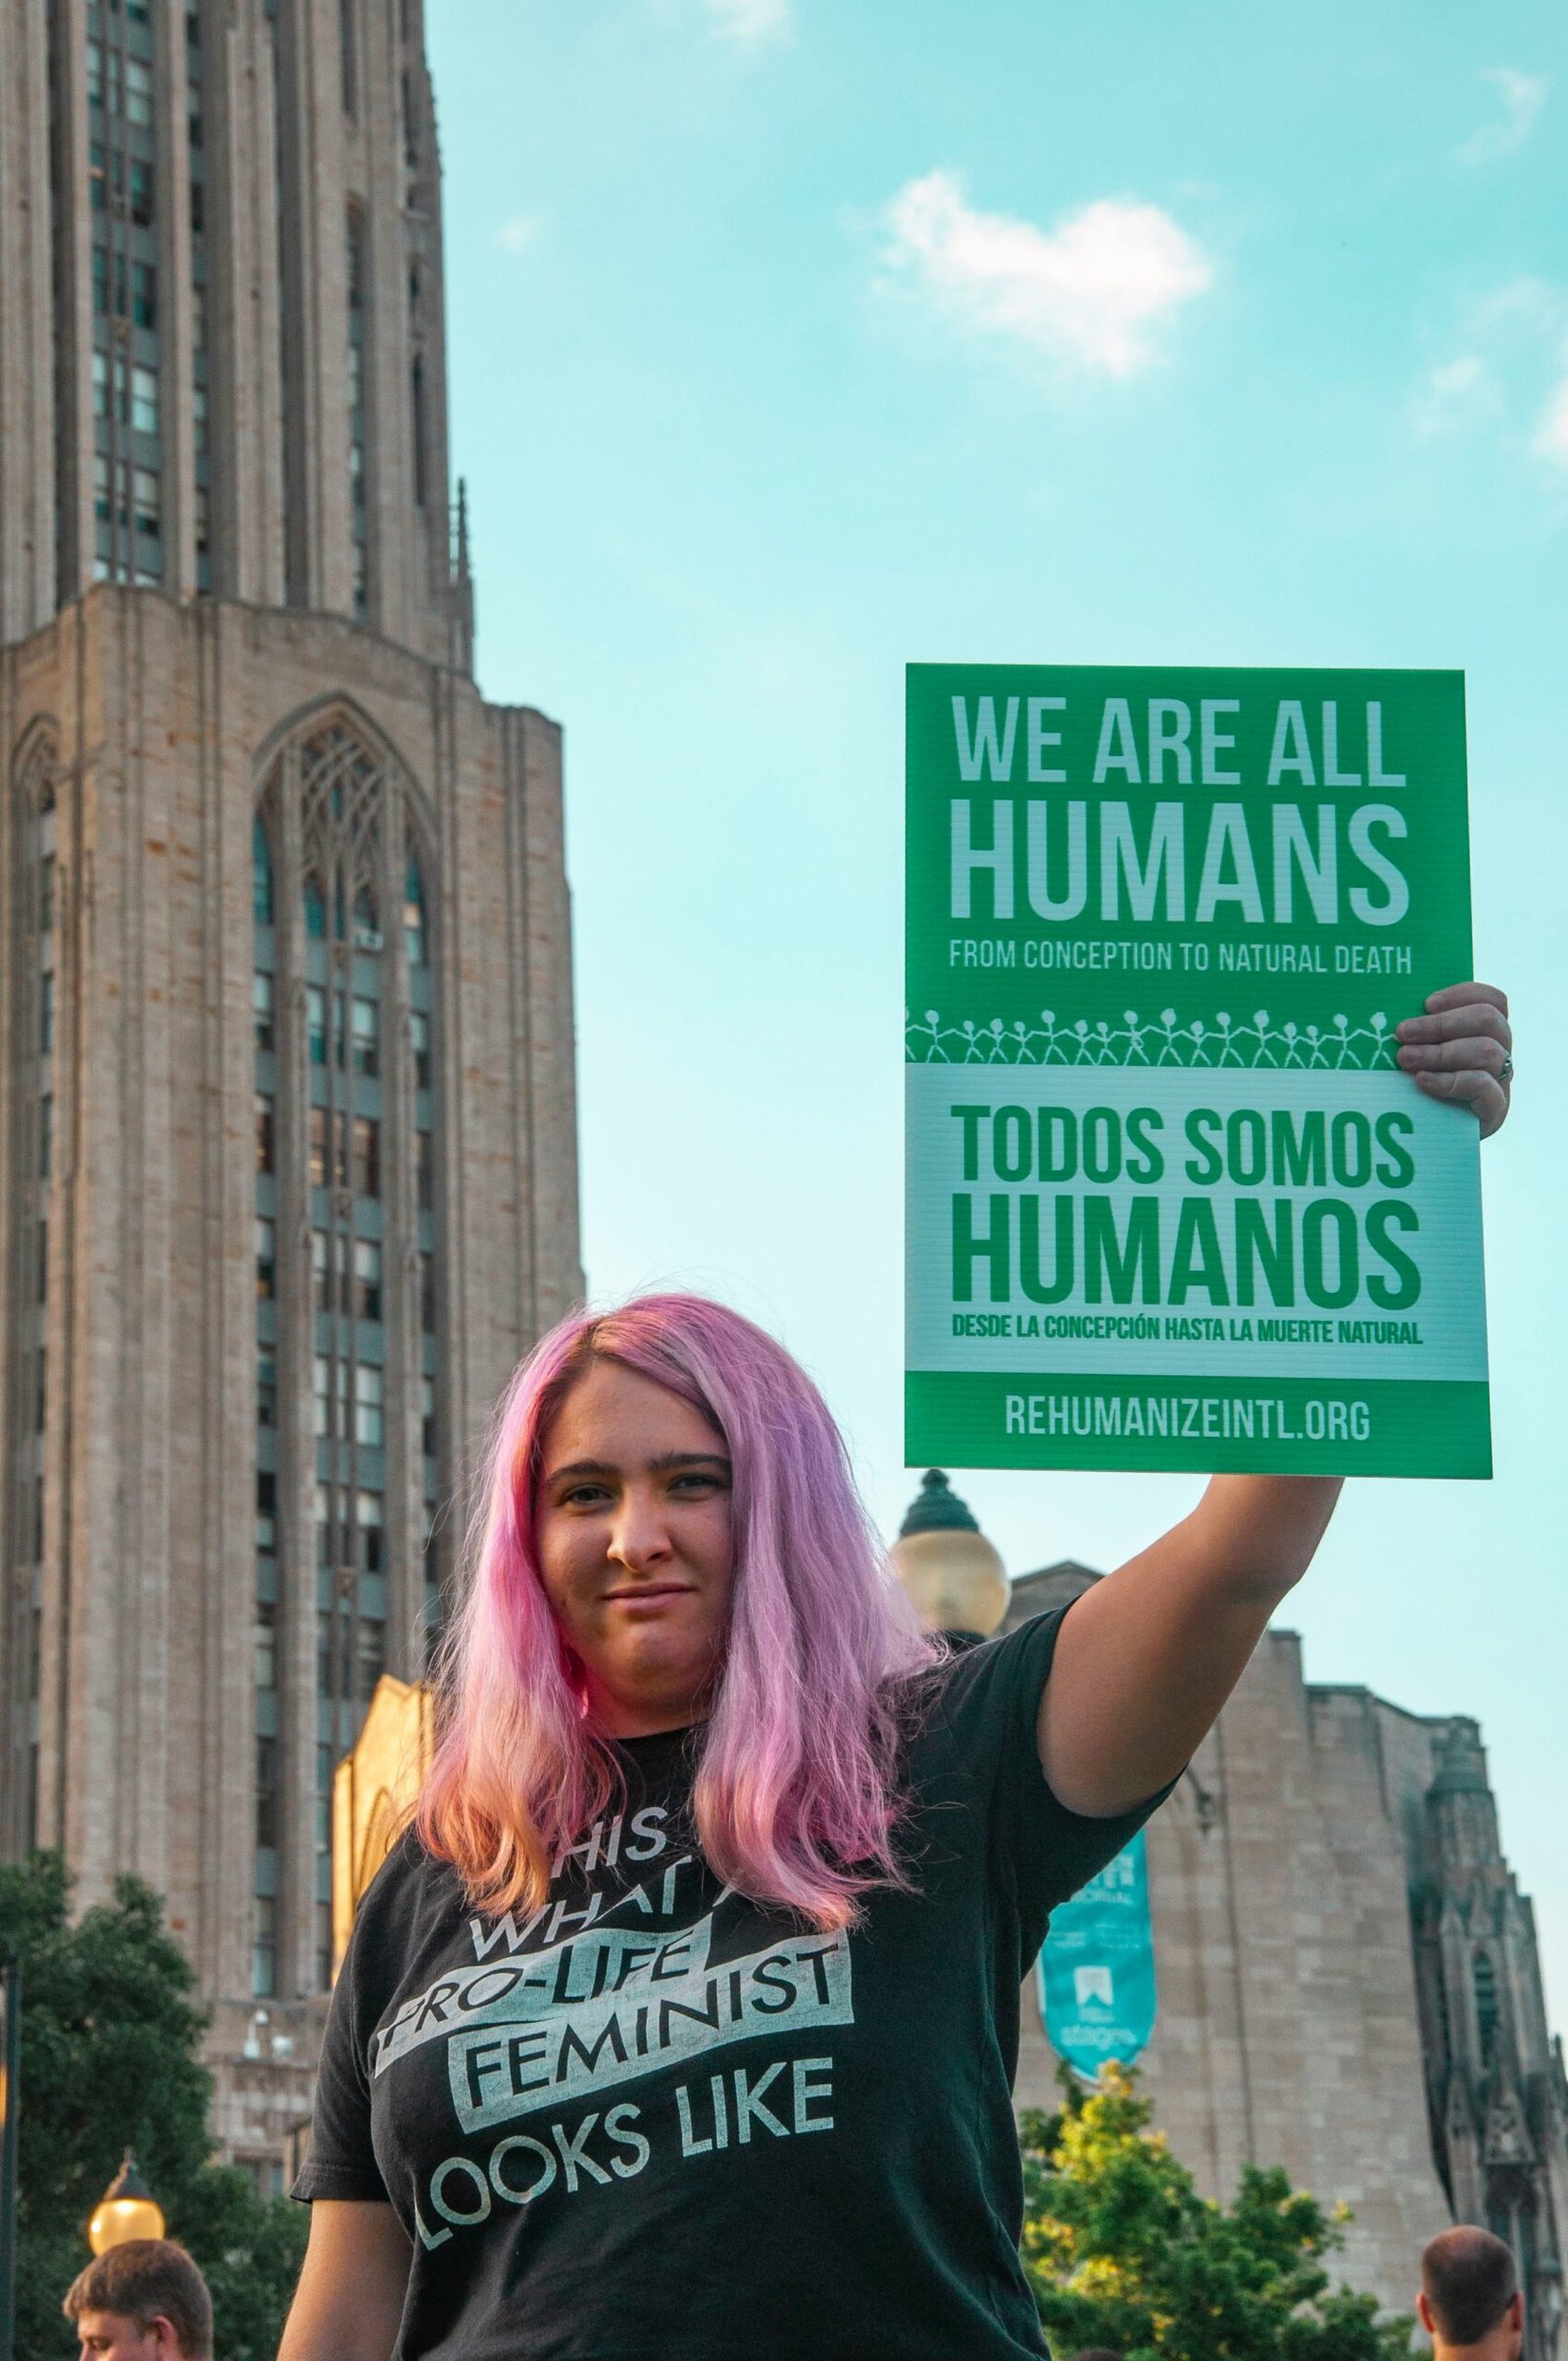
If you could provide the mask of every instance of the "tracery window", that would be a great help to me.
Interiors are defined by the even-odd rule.
[[[93,304],[93,446],[97,496],[93,570],[97,578],[154,586],[165,579],[166,519],[162,486],[168,464],[161,429],[161,381],[164,360],[160,319],[159,152],[156,97],[160,68],[150,11],[85,0],[85,51]]]
[[[426,1604],[422,1520],[410,1516],[411,1477],[432,1510],[439,1477],[424,1391],[436,1387],[436,1339],[421,1315],[434,1295],[433,990],[422,878],[428,858],[411,792],[352,713],[332,712],[306,726],[269,764],[257,809],[257,1119],[266,1101],[268,1171],[258,1130],[257,1213],[276,1224],[275,1301],[259,1303],[258,1353],[273,1375],[265,1403],[258,1395],[257,1459],[280,1470],[279,1550],[258,1590],[258,1608],[276,1602],[275,1689],[257,1693],[259,1740],[308,1703],[290,1693],[301,1626],[316,1621],[315,1793],[283,1794],[275,1816],[277,1846],[258,1848],[257,1902],[312,1891],[316,1973],[323,1987],[330,1979],[330,1786],[334,1765],[356,1739],[376,1678],[400,1648],[416,1647]],[[305,1941],[280,1897],[277,1942],[296,1959]],[[271,1048],[262,1051],[264,1005]]]
[[[277,1992],[278,1663],[278,1410],[277,1405],[278,1249],[275,1107],[278,1074],[277,1036],[282,1004],[277,979],[273,844],[268,821],[259,812],[253,824],[252,853],[254,949],[252,997],[256,1125],[255,1221],[257,1502],[255,1538],[256,1727],[255,1842],[252,1923],[252,1990],[261,1998]]]
[[[271,853],[267,831],[259,815],[253,823],[253,895],[255,923],[270,928],[273,922],[273,890]]]
[[[207,257],[204,116],[204,71],[199,11],[187,11],[187,112],[188,129],[192,403],[196,586],[199,593],[211,593],[215,587],[212,530],[210,410],[210,369],[206,330]]]
[[[347,352],[350,383],[349,445],[354,603],[356,615],[363,619],[368,615],[368,426],[366,402],[365,369],[368,342],[368,249],[364,219],[357,207],[351,207],[347,220]]]
[[[1498,1996],[1495,1965],[1490,1953],[1480,1950],[1473,1959],[1472,1976],[1481,2062],[1490,2066],[1495,2055],[1498,2019]]]
[[[424,961],[425,919],[422,881],[416,857],[411,856],[408,865],[405,890],[405,910],[404,920],[407,955],[411,967],[423,965]]]

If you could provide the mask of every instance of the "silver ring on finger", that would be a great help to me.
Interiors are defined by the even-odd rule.
[[[1512,1080],[1514,1073],[1514,1062],[1510,1054],[1505,1054],[1499,1072],[1498,1079],[1505,1084]]]

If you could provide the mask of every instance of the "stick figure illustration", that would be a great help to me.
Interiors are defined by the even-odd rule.
[[[1283,1027],[1285,1051],[1282,1062],[1287,1067],[1303,1065],[1305,1060],[1303,1040],[1299,1037],[1296,1023],[1292,1020],[1286,1020]]]
[[[1213,1063],[1212,1045],[1201,1018],[1193,1018],[1189,1029],[1194,1046],[1190,1062],[1194,1066],[1207,1066]]]
[[[947,1054],[941,1043],[941,1024],[938,1010],[926,1010],[920,1020],[914,1020],[906,1012],[906,1051],[913,1060],[926,1062],[947,1061]]]
[[[1081,1065],[1095,1062],[1089,1037],[1089,1020],[1081,1017],[1074,1022],[1073,1031],[1075,1038],[1072,1063]]]
[[[1307,1065],[1314,1067],[1326,1067],[1329,1063],[1326,1043],[1316,1023],[1309,1023],[1305,1029],[1308,1045]]]
[[[1253,1066],[1274,1066],[1278,1061],[1274,1054],[1275,1037],[1270,1031],[1270,1019],[1267,1011],[1261,1009],[1254,1012],[1251,1029],[1256,1042],[1256,1053],[1250,1061]]]
[[[1129,1009],[1123,1012],[1124,1032],[1117,1037],[1125,1040],[1127,1047],[1126,1064],[1149,1064],[1149,1058],[1145,1044],[1146,1033],[1151,1029],[1142,1023],[1136,1011]]]
[[[1163,1037],[1158,1054],[1154,1061],[1157,1065],[1180,1064],[1182,1060],[1177,1051],[1175,1041],[1176,1011],[1171,1008],[1160,1011],[1159,1022],[1163,1030]]]
[[[1337,1036],[1335,1046],[1337,1054],[1335,1062],[1338,1069],[1343,1069],[1349,1061],[1349,1019],[1346,1013],[1337,1013],[1334,1019]]]
[[[1218,1065],[1234,1064],[1239,1066],[1245,1063],[1238,1045],[1231,1035],[1232,1018],[1227,1011],[1218,1011],[1216,1017],[1216,1023],[1220,1033],[1222,1046],[1216,1061]]]
[[[1355,1027],[1348,1034],[1348,1045],[1354,1045],[1354,1057],[1348,1057],[1348,1062],[1359,1068],[1370,1068],[1381,1062],[1385,1042],[1386,1015],[1383,1011],[1373,1012],[1368,1024]]]

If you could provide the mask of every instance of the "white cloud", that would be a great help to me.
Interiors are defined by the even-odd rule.
[[[1411,402],[1410,418],[1416,436],[1427,439],[1479,428],[1494,428],[1515,458],[1524,452],[1568,478],[1568,292],[1537,279],[1522,278],[1504,283],[1470,304],[1458,334],[1464,349],[1430,369]]]
[[[533,243],[541,227],[540,217],[519,215],[509,219],[496,230],[496,243],[507,252],[520,253]]]
[[[1525,274],[1496,287],[1474,304],[1473,315],[1477,329],[1481,334],[1530,338],[1551,331],[1563,316],[1563,298],[1549,283]]]
[[[1538,455],[1558,467],[1568,469],[1568,371],[1564,372],[1551,392],[1539,423],[1532,447]]]
[[[759,46],[787,37],[792,29],[792,0],[701,0],[714,35],[741,45]]]
[[[1496,161],[1518,150],[1529,137],[1545,99],[1548,85],[1544,77],[1533,76],[1511,68],[1500,67],[1484,71],[1481,78],[1494,86],[1502,102],[1502,119],[1484,125],[1462,144],[1458,152],[1460,162],[1474,166]]]
[[[1046,230],[1027,221],[975,211],[967,202],[959,175],[940,169],[906,184],[886,210],[892,235],[885,259],[893,271],[922,289],[944,314],[965,330],[1003,337],[1113,377],[1129,377],[1154,359],[1150,335],[1186,301],[1207,289],[1214,273],[1208,260],[1172,218],[1153,205],[1110,198],[1095,201]]]
[[[1432,368],[1414,407],[1414,420],[1417,433],[1426,438],[1459,430],[1500,411],[1503,406],[1501,391],[1486,361],[1472,352]]]

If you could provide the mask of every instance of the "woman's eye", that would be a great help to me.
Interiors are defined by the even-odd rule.
[[[602,1504],[609,1496],[603,1486],[586,1484],[571,1487],[559,1498],[562,1506],[590,1507]]]

